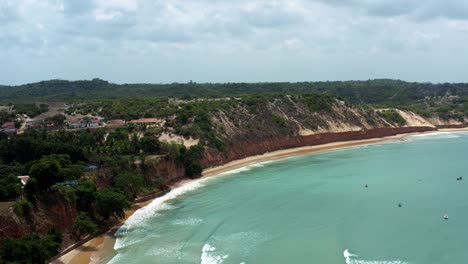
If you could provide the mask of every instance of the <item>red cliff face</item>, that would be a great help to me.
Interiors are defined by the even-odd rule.
[[[213,149],[207,149],[201,162],[204,167],[209,167],[221,165],[231,161],[240,159],[251,156],[258,155],[277,150],[307,146],[310,146],[334,142],[366,139],[390,136],[399,134],[417,132],[432,131],[436,129],[432,127],[401,127],[399,128],[380,128],[358,131],[335,133],[325,133],[306,136],[296,136],[280,138],[269,137],[258,140],[246,140],[229,146],[227,153],[221,153]]]
[[[72,229],[77,213],[74,203],[70,200],[57,192],[50,192],[46,197],[42,197],[40,201],[36,201],[30,217],[21,217],[15,214],[12,208],[7,212],[0,214],[0,244],[4,238],[19,238],[32,233],[45,234],[53,226],[59,229],[64,235],[64,247],[74,242],[70,237]],[[156,156],[145,161],[145,165],[140,168],[149,180],[153,180],[161,177],[169,183],[179,180],[185,176],[185,170],[183,164],[166,156]],[[100,175],[98,175],[98,185],[103,188],[109,186],[112,179],[109,176],[110,172],[106,170],[102,170]]]
[[[15,214],[13,209],[11,209],[7,212],[0,214],[0,241],[4,238],[19,238],[27,234],[36,233],[44,234],[53,226],[54,226],[64,233],[71,230],[73,224],[76,216],[76,210],[73,203],[60,197],[57,193],[52,193],[45,199],[48,201],[47,205],[43,202],[37,202],[30,216],[21,217]]]
[[[148,179],[153,180],[159,177],[164,179],[168,182],[173,182],[177,180],[185,177],[185,169],[183,163],[179,161],[176,161],[167,156],[160,156],[155,158],[148,158],[145,162],[144,173]]]

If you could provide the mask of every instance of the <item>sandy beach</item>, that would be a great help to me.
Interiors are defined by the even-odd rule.
[[[202,174],[204,178],[217,175],[221,173],[229,171],[260,162],[273,160],[288,157],[338,149],[364,145],[391,142],[398,140],[402,140],[408,136],[431,133],[444,132],[468,131],[468,128],[462,128],[460,129],[440,129],[436,131],[417,133],[402,134],[394,136],[361,140],[338,142],[320,145],[281,150],[267,153],[262,155],[254,156],[231,162],[221,166],[205,169]],[[123,223],[136,211],[152,202],[151,200],[140,203],[135,203],[132,208],[126,211],[126,218],[120,221],[116,221],[114,227],[104,234],[96,237],[90,240],[81,246],[72,250],[51,263],[55,264],[72,263],[98,263],[103,259],[107,259],[115,253],[113,249],[115,241],[114,234]],[[185,180],[175,184],[173,187],[182,186],[191,180]]]

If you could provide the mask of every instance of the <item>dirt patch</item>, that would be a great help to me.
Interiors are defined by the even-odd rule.
[[[199,143],[199,139],[188,138],[188,139],[178,135],[170,134],[166,133],[162,133],[160,137],[159,138],[160,141],[164,141],[170,143],[170,142],[174,142],[178,144],[181,144],[188,148],[189,148],[198,144]]]
[[[60,114],[64,114],[64,112],[67,107],[64,102],[52,102],[50,103],[44,102],[44,104],[47,104],[49,109],[48,111],[41,114],[33,118],[33,120],[43,120],[49,117],[51,117]]]
[[[0,213],[3,213],[8,211],[11,206],[14,206],[12,205],[16,202],[10,201],[12,202],[8,201],[10,202],[0,202]]]

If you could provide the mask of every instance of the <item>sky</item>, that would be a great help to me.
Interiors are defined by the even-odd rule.
[[[251,82],[357,80],[385,78],[430,82],[468,82],[468,0],[232,0],[0,0],[0,84],[14,85],[51,79],[63,79],[74,80],[99,78],[118,83],[143,83],[200,82]]]

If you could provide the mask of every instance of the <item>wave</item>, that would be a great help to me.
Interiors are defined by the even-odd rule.
[[[160,211],[175,209],[177,207],[167,204],[168,201],[177,198],[177,197],[205,186],[205,183],[218,177],[215,176],[222,176],[250,170],[253,168],[263,167],[267,164],[274,162],[274,160],[270,160],[249,165],[240,168],[222,173],[212,177],[197,179],[199,180],[193,180],[179,187],[175,188],[163,196],[156,198],[148,205],[138,210],[131,216],[124,223],[115,234],[117,238],[113,249],[117,250],[123,248],[130,244],[136,244],[127,237],[125,235],[130,232],[134,232],[137,227],[140,229],[144,228],[144,223],[156,216],[158,216]],[[203,220],[199,219],[186,220],[174,221],[174,225],[197,225]]]
[[[465,134],[467,133],[456,131],[458,132],[435,132],[423,134],[409,136],[408,139],[450,139],[459,138],[462,136],[459,134]]]
[[[182,226],[196,226],[203,222],[203,220],[202,219],[194,218],[189,218],[185,219],[177,219],[172,222],[172,224]]]
[[[208,244],[205,244],[202,249],[201,262],[201,264],[219,264],[229,257],[228,255],[220,256],[216,255],[213,253],[216,249],[216,248]]]
[[[136,211],[133,215],[129,217],[126,221],[119,229],[115,234],[118,238],[115,243],[114,248],[116,250],[125,247],[128,241],[125,235],[137,227],[141,228],[143,223],[152,218],[158,215],[158,212],[165,210],[170,210],[176,208],[176,207],[166,204],[166,202],[186,193],[200,188],[204,186],[205,181],[209,180],[209,178],[204,178],[206,179],[201,179],[190,182],[172,190],[164,196],[159,197],[154,200],[148,205]]]
[[[350,253],[348,249],[345,249],[343,253],[343,255],[345,259],[345,263],[348,264],[407,264],[409,263],[399,260],[391,260],[389,261],[385,260],[381,261],[369,260],[353,259],[359,256],[351,253]]]
[[[261,168],[266,166],[264,165],[266,165],[274,162],[278,160],[268,160],[270,161],[265,161],[251,164],[235,169],[223,172],[217,175],[220,175],[218,176],[237,174],[243,172],[249,171],[253,169],[254,168]]]

